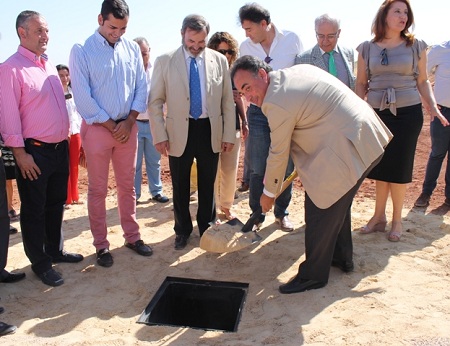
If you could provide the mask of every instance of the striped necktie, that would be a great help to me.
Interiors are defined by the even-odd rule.
[[[201,92],[200,79],[199,75],[198,66],[195,58],[191,56],[190,69],[190,77],[189,81],[190,95],[190,114],[194,119],[198,119],[202,113],[202,103]]]
[[[334,50],[330,52],[329,53],[329,62],[328,69],[329,73],[336,77],[338,76],[337,71],[337,70],[334,57]]]

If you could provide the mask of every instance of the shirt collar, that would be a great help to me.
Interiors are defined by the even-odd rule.
[[[278,29],[272,22],[273,29],[274,27],[275,37],[280,36],[285,36],[283,32],[279,30]]]
[[[321,54],[322,55],[326,54],[327,53],[329,52],[325,52],[322,48],[319,47]],[[335,46],[333,50],[335,52],[337,52],[337,46]]]
[[[37,55],[33,52],[20,45],[19,44],[18,51],[19,53],[31,61],[35,63],[40,65],[47,61],[48,61],[48,56],[45,54],[43,54],[39,56]],[[42,63],[41,61],[42,59]]]
[[[110,43],[98,32],[98,29],[97,29],[94,34],[99,43],[106,46],[110,46],[111,47]],[[115,44],[114,47],[122,41],[122,40],[121,36]]]
[[[187,61],[188,61],[190,57],[194,58],[190,53],[190,52],[186,50],[184,46],[183,45],[183,50],[186,62]],[[196,57],[195,56],[196,61],[198,59],[203,60],[206,48]]]

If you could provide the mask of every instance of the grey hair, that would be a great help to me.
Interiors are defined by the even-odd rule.
[[[43,16],[39,13],[35,11],[27,10],[23,11],[18,15],[18,16],[16,20],[16,30],[17,34],[19,37],[20,38],[19,32],[18,31],[19,27],[23,27],[23,28],[27,29],[27,22],[32,18],[37,17],[41,17]]]
[[[324,23],[330,23],[336,26],[339,31],[340,27],[340,20],[327,14],[323,14],[315,19],[315,26],[316,32],[318,26]]]
[[[144,44],[148,46],[149,48],[150,46],[146,38],[144,37],[137,37],[132,40],[139,44],[143,43]]]
[[[197,32],[204,30],[206,30],[206,33],[209,34],[210,28],[210,26],[208,22],[203,16],[195,14],[192,14],[185,17],[182,24],[181,32],[184,34],[187,28],[188,28]]]

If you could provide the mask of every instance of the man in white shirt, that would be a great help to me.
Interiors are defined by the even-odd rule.
[[[294,65],[296,56],[303,51],[303,44],[295,33],[284,30],[279,30],[271,21],[270,12],[258,4],[252,3],[240,7],[239,16],[242,27],[245,31],[247,38],[240,46],[240,56],[249,55],[257,57],[263,60],[275,70],[286,68]],[[247,115],[249,130],[249,134],[246,144],[246,155],[250,164],[250,182],[249,203],[253,213],[258,209],[260,196],[262,195],[264,186],[263,181],[270,144],[270,131],[267,119],[259,107],[251,103]],[[276,221],[284,231],[292,231],[294,227],[288,216],[287,208],[290,202],[292,191],[291,185],[276,199],[274,212]],[[289,159],[286,176],[293,172],[293,162]],[[263,223],[266,215],[262,215],[257,222],[257,228]]]

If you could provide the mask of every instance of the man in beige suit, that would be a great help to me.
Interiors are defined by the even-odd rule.
[[[232,151],[235,135],[235,110],[227,60],[223,55],[213,50],[205,48],[210,26],[203,16],[189,15],[184,19],[181,31],[183,46],[172,52],[158,57],[155,63],[151,85],[149,106],[151,129],[155,147],[162,155],[169,155],[169,163],[172,180],[175,223],[174,228],[176,234],[175,249],[184,249],[193,227],[189,210],[190,188],[190,172],[193,160],[196,159],[198,180],[198,201],[197,224],[201,235],[209,227],[209,223],[215,220],[214,187],[219,151]],[[162,114],[164,102],[167,106],[167,115]]]
[[[363,180],[375,164],[380,160],[386,146],[392,136],[370,107],[348,88],[327,72],[310,65],[298,65],[287,69],[271,72],[271,67],[261,60],[251,56],[244,56],[236,61],[231,72],[236,88],[251,102],[261,107],[268,120],[271,131],[271,146],[266,167],[264,192],[259,200],[264,213],[272,208],[275,194],[280,190],[289,156],[291,155],[305,190],[305,247],[306,259],[300,266],[298,274],[289,283],[280,286],[280,293],[294,293],[322,287],[327,284],[331,264],[346,272],[353,271],[351,227],[351,206],[353,198]]]

